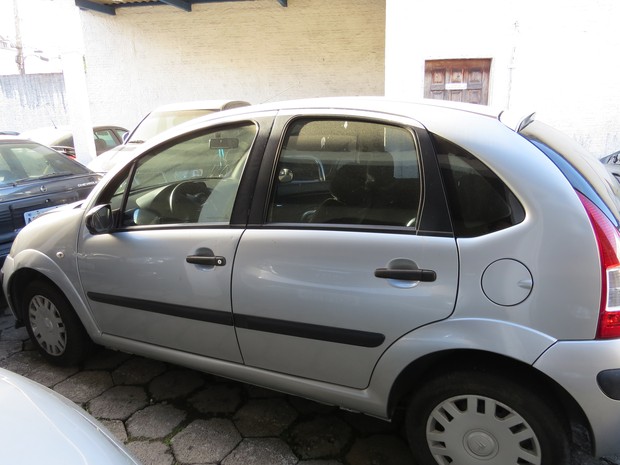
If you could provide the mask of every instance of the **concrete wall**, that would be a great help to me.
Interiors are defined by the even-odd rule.
[[[386,0],[386,95],[419,99],[424,95],[424,61],[432,59],[491,58],[490,105],[520,110],[529,109],[537,112],[538,117],[569,134],[598,157],[620,149],[620,88],[618,84],[620,36],[617,32],[617,21],[620,16],[620,3],[616,0],[525,0],[517,2],[482,0],[438,0],[434,2],[412,2],[408,0]]]
[[[191,13],[169,6],[148,6],[118,9],[115,17],[91,11],[81,11],[85,47],[87,81],[93,121],[105,119],[132,128],[143,115],[158,105],[183,100],[228,98],[245,100],[255,103],[292,98],[334,95],[383,95],[384,88],[385,2],[373,0],[289,0],[287,9],[274,0],[256,0],[244,2],[195,4]]]

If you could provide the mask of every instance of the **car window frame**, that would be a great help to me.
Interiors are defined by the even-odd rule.
[[[424,126],[413,118],[397,116],[381,112],[364,110],[319,109],[280,110],[274,122],[272,132],[260,172],[247,226],[276,229],[293,229],[363,231],[436,236],[445,237],[453,237],[448,207],[432,142]],[[270,201],[277,169],[277,163],[288,127],[299,118],[338,118],[362,120],[401,127],[410,131],[416,144],[420,173],[420,193],[419,217],[416,228],[401,226],[359,225],[316,225],[305,223],[271,223],[267,221]]]
[[[211,131],[235,125],[252,124],[257,128],[253,143],[246,160],[245,165],[237,191],[229,223],[216,222],[212,223],[181,223],[129,226],[123,226],[121,220],[121,212],[125,209],[129,190],[124,188],[119,207],[113,209],[114,218],[109,233],[150,229],[191,228],[242,228],[246,227],[250,210],[250,205],[255,196],[254,187],[257,181],[258,173],[269,138],[276,112],[270,111],[255,115],[247,114],[237,117],[223,116],[212,120],[210,124],[187,130],[181,134],[145,148],[143,152],[139,153],[122,167],[116,173],[107,183],[101,185],[97,192],[93,196],[88,208],[91,212],[104,205],[109,204],[113,194],[111,190],[116,191],[122,183],[132,179],[137,168],[138,163],[142,158],[154,153],[162,151],[186,140],[203,135]]]

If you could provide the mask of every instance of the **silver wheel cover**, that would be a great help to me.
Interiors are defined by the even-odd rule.
[[[31,299],[28,310],[28,314],[29,320],[33,334],[39,346],[52,356],[59,356],[63,354],[66,347],[67,337],[65,325],[58,310],[52,301],[41,295],[36,295]]]
[[[523,417],[509,407],[491,398],[477,395],[462,395],[445,400],[433,410],[427,422],[426,431],[427,444],[432,455],[438,464],[445,465],[451,464],[466,465],[496,464],[507,465],[540,465],[542,461],[540,445],[537,436]]]

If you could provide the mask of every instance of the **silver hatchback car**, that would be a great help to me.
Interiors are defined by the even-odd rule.
[[[237,109],[211,115],[146,142],[128,161],[107,175],[80,207],[41,216],[21,230],[3,267],[3,286],[13,313],[45,357],[58,364],[76,364],[88,355],[93,343],[174,363],[384,418],[402,418],[418,464],[559,465],[570,463],[571,423],[580,422],[590,434],[593,456],[608,455],[620,451],[620,232],[619,186],[600,163],[559,132],[531,117],[517,119],[476,106],[452,107],[435,102],[407,103],[378,98],[344,98],[285,102]]]

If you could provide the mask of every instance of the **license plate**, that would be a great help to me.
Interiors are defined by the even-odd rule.
[[[55,209],[59,207],[57,206],[52,206],[54,207],[49,207],[31,211],[25,212],[24,215],[25,224],[29,223],[39,216],[44,213]]]

